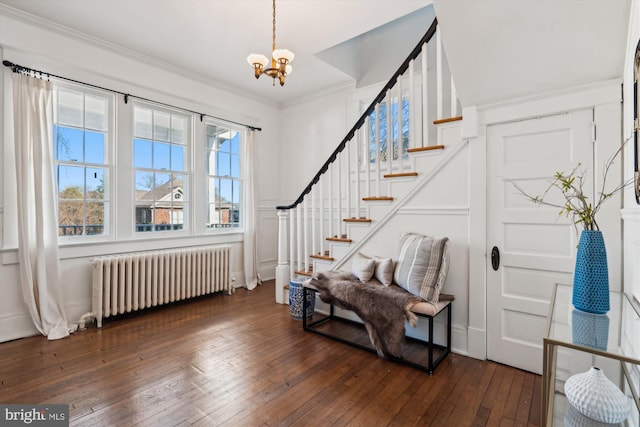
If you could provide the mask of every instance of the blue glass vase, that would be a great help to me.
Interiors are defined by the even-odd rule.
[[[602,314],[608,312],[610,308],[609,297],[609,287],[606,251],[603,237],[601,232],[597,230],[583,230],[581,233],[577,252],[574,279],[572,302],[576,309],[590,313]]]

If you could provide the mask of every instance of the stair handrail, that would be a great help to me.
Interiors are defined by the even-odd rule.
[[[347,143],[355,136],[355,132],[364,124],[366,119],[374,110],[376,105],[384,99],[386,92],[396,84],[397,78],[403,74],[408,68],[411,61],[418,57],[422,50],[423,44],[428,43],[435,34],[437,26],[437,18],[435,18],[425,34],[400,66],[353,126],[306,187],[295,201],[289,205],[276,206],[276,210],[287,210],[292,209],[299,205],[303,200],[305,195],[309,194],[313,186],[318,182],[320,178],[328,169],[331,164],[337,159],[337,155],[345,149]]]

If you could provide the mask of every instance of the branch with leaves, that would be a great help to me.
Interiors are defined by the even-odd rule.
[[[534,203],[552,207],[560,208],[559,215],[571,216],[575,225],[581,224],[585,230],[600,230],[596,219],[596,215],[605,201],[611,198],[617,193],[634,182],[633,178],[624,181],[609,191],[606,191],[606,181],[610,169],[622,152],[631,137],[626,139],[604,165],[602,185],[595,203],[591,201],[585,193],[584,186],[586,181],[587,171],[580,162],[570,173],[556,172],[552,181],[541,195],[531,195],[512,180],[508,180],[521,194]],[[554,188],[560,190],[564,198],[564,204],[551,203],[546,200],[549,193]]]

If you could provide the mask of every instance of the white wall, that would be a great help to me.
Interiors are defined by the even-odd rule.
[[[274,277],[276,258],[277,215],[274,207],[279,197],[278,187],[280,164],[278,149],[280,133],[278,119],[280,115],[276,108],[240,94],[227,91],[210,82],[183,75],[162,64],[154,63],[91,39],[85,39],[59,28],[32,21],[27,17],[0,9],[0,56],[15,63],[92,84],[223,118],[263,128],[256,136],[256,160],[255,165],[259,271],[264,279]],[[244,285],[242,233],[194,234],[173,238],[140,239],[135,237],[92,244],[62,245],[61,250],[61,272],[68,318],[72,323],[91,308],[90,258],[98,255],[159,248],[228,243],[232,245],[231,270],[237,286]],[[13,158],[7,153],[11,143],[10,72],[6,67],[0,67],[0,93],[2,100],[0,107],[0,165],[0,224],[4,225],[0,241],[0,342],[35,334],[22,299],[19,283],[15,239],[7,237],[12,229],[10,213],[15,211],[15,190],[10,187],[13,177],[8,174]]]

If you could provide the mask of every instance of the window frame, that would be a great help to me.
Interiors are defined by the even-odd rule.
[[[129,139],[131,154],[130,166],[132,178],[133,203],[132,207],[133,221],[131,233],[135,239],[151,239],[160,237],[165,238],[173,236],[179,237],[195,233],[193,222],[193,212],[194,202],[191,189],[194,173],[193,164],[191,160],[194,144],[193,138],[196,132],[193,113],[145,100],[134,100],[130,109],[131,125]],[[156,203],[161,202],[155,198],[156,183],[155,178],[156,173],[172,175],[177,174],[182,175],[183,179],[181,183],[180,200],[182,204],[181,216],[182,222],[180,228],[174,228],[171,220],[168,229],[162,227],[155,229],[160,225],[165,224],[155,222],[156,215],[154,210],[152,217],[155,217],[150,230],[139,230],[138,217],[137,177],[137,171],[153,172],[154,176],[154,188],[148,190],[154,192],[151,209],[157,209]],[[154,146],[164,144],[169,145],[169,152],[172,153],[172,146],[182,146],[182,170],[175,169],[157,168],[153,167]],[[151,138],[140,137],[136,133],[136,107],[151,111],[152,119]],[[136,165],[136,143],[139,139],[151,142],[152,150],[152,167],[140,167]],[[154,124],[155,112],[169,115],[169,135],[167,140],[155,139],[154,130]],[[184,119],[184,144],[173,142],[171,134],[173,117],[178,117]],[[169,212],[169,218],[173,218],[174,210],[173,206],[174,201],[172,195]],[[171,168],[171,153],[169,163]],[[173,188],[170,194],[174,195]]]
[[[83,165],[85,171],[90,168],[104,168],[103,184],[104,188],[103,198],[94,200],[102,200],[103,206],[103,232],[99,234],[85,234],[87,225],[86,210],[87,198],[77,199],[83,201],[83,234],[62,235],[58,234],[58,243],[61,245],[77,243],[89,243],[115,239],[115,213],[114,209],[116,197],[115,184],[114,162],[115,158],[114,151],[116,137],[115,114],[115,94],[107,90],[103,90],[59,79],[52,78],[54,94],[53,99],[53,123],[51,147],[56,189],[57,218],[58,228],[60,228],[60,200],[58,166],[66,167]],[[59,121],[59,92],[61,88],[65,90],[83,93],[83,108],[82,112],[83,122],[83,127],[67,125],[62,125],[67,128],[80,129],[84,132],[98,132],[99,130],[86,127],[86,95],[93,96],[106,99],[106,127],[103,145],[103,164],[83,161],[59,160],[57,151],[58,147],[57,131],[60,126]],[[83,138],[83,156],[85,146]]]

